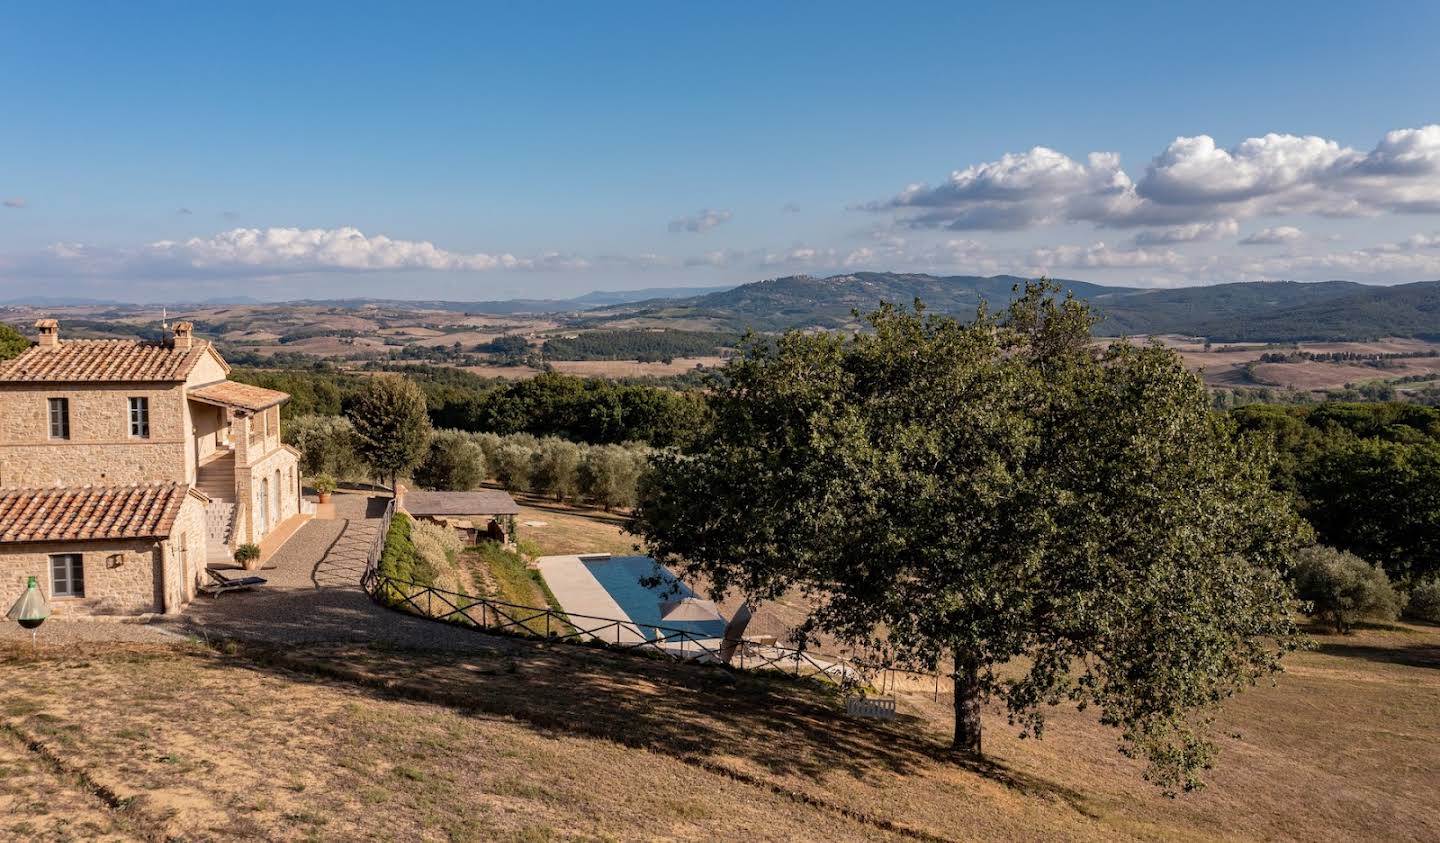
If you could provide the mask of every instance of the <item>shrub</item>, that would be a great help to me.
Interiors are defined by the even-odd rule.
[[[391,521],[380,560],[377,565],[378,572],[385,577],[415,582],[416,553],[411,538],[412,520],[403,513],[396,513]]]
[[[261,553],[260,547],[256,544],[252,543],[246,543],[237,547],[233,555],[235,561],[244,564],[259,558]]]
[[[449,491],[467,491],[479,485],[485,476],[485,455],[481,447],[468,435],[460,431],[444,430],[432,435],[424,457],[413,473],[414,482],[421,487]]]
[[[1440,623],[1440,577],[1436,577],[1416,582],[1411,591],[1405,613],[1407,617],[1432,623]]]
[[[1293,573],[1298,597],[1310,604],[1310,614],[1321,617],[1333,624],[1337,632],[1344,633],[1358,617],[1392,621],[1399,613],[1402,601],[1381,569],[1350,553],[1323,546],[1315,546],[1302,551]]]
[[[459,575],[457,561],[464,545],[452,529],[427,521],[414,521],[411,527],[411,540],[416,558],[415,570],[418,582],[452,592],[463,592],[467,590]]]
[[[318,493],[325,494],[333,493],[338,485],[336,479],[330,474],[322,473],[314,476],[310,480],[310,484]]]

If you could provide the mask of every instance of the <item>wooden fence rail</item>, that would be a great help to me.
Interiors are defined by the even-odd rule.
[[[815,657],[804,649],[703,635],[687,629],[572,613],[548,607],[526,606],[447,590],[381,574],[378,565],[395,508],[392,500],[382,518],[381,527],[369,552],[362,585],[371,598],[380,604],[431,620],[460,625],[489,632],[513,634],[572,644],[593,643],[616,649],[653,653],[677,660],[716,664],[727,663],[722,652],[732,650],[728,665],[743,670],[768,670],[830,682],[845,687],[884,687],[888,679],[893,686],[895,674],[914,673],[886,665],[840,656]]]
[[[445,590],[368,571],[365,586],[373,599],[390,607],[436,621],[461,625],[484,631],[514,634],[567,643],[594,642],[614,649],[651,652],[678,660],[720,664],[726,645],[734,645],[729,665],[744,670],[777,670],[793,675],[819,679],[841,685],[870,685],[883,666],[866,664],[846,657],[815,657],[802,649],[712,637],[689,630],[625,620],[584,615],[546,607],[532,607]]]

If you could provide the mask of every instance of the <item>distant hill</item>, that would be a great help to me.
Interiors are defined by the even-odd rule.
[[[734,285],[710,287],[662,287],[620,291],[595,291],[570,299],[569,302],[590,307],[596,307],[659,299],[687,298],[734,289]]]
[[[939,277],[930,275],[867,272],[827,277],[793,276],[761,281],[710,294],[683,299],[653,300],[591,311],[588,316],[602,318],[629,318],[640,316],[706,319],[736,330],[751,328],[766,331],[794,328],[835,328],[853,324],[852,310],[866,312],[875,308],[881,300],[908,305],[918,297],[933,311],[971,316],[982,299],[1000,305],[1010,300],[1013,288],[1027,280],[1016,276],[961,276]],[[1062,280],[1063,287],[1086,299],[1130,290],[1077,281]]]
[[[572,313],[597,307],[619,305],[648,300],[662,300],[693,297],[731,289],[733,285],[717,287],[668,287],[615,291],[597,290],[571,299],[521,299],[474,301],[418,300],[380,298],[355,298],[331,300],[305,300],[297,303],[356,309],[367,307],[417,308],[498,315]]]
[[[1440,282],[1421,282],[1384,288],[1345,281],[1316,282],[1252,282],[1158,290],[1106,286],[1081,281],[1057,279],[1062,288],[1093,304],[1104,320],[1095,330],[1101,334],[1176,334],[1204,336],[1216,341],[1345,341],[1395,335],[1440,340]],[[918,297],[934,312],[971,317],[981,299],[998,308],[1011,300],[1013,288],[1027,280],[1017,276],[935,276],[924,274],[866,272],[828,277],[794,276],[756,282],[720,292],[682,299],[652,300],[591,310],[586,315],[597,321],[642,318],[705,320],[720,329],[773,331],[795,328],[836,328],[853,324],[852,309],[865,313],[884,301],[907,305]]]

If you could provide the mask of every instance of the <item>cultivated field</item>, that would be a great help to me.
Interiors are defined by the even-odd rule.
[[[1258,363],[1263,355],[1295,351],[1323,354],[1343,353],[1373,356],[1392,354],[1421,354],[1440,350],[1440,344],[1418,340],[1395,338],[1372,342],[1349,342],[1301,343],[1296,347],[1275,347],[1262,344],[1215,344],[1207,352],[1203,342],[1190,338],[1167,336],[1158,339],[1181,354],[1189,368],[1202,373],[1207,384],[1224,387],[1263,386],[1309,391],[1340,389],[1347,385],[1419,375],[1433,375],[1440,379],[1440,357],[1415,356],[1384,361],[1383,367],[1358,361]],[[1146,339],[1130,338],[1138,343]]]

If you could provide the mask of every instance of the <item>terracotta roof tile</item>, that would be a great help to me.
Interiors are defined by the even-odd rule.
[[[484,515],[517,514],[521,511],[513,498],[507,492],[496,490],[478,490],[469,492],[446,491],[410,491],[405,494],[401,508],[414,515]]]
[[[45,489],[0,489],[0,543],[107,539],[160,538],[168,536],[188,492],[187,485],[173,484],[115,487],[86,486]]]
[[[211,403],[257,412],[287,401],[291,396],[283,392],[232,381],[223,381],[187,391],[187,397]]]
[[[208,343],[198,343],[190,349],[178,349],[166,344],[129,340],[69,340],[52,347],[34,345],[9,362],[0,363],[0,382],[154,382],[183,381],[208,348]]]

